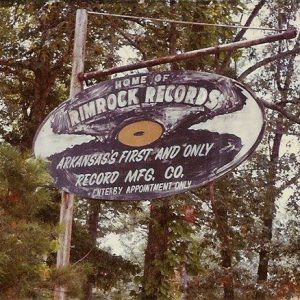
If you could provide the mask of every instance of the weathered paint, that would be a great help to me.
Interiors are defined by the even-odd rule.
[[[258,144],[262,137],[264,125],[264,113],[261,105],[244,86],[234,80],[220,75],[190,71],[184,72],[169,72],[138,74],[103,82],[87,89],[63,103],[47,117],[37,133],[34,144],[35,155],[44,157],[51,162],[51,173],[57,186],[67,191],[86,197],[113,200],[139,200],[163,197],[188,190],[204,184],[221,176],[245,160]],[[131,140],[125,141],[128,128]],[[149,137],[157,127],[158,132]],[[140,142],[143,137],[147,140]]]

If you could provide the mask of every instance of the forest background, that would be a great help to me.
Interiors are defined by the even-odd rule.
[[[299,183],[299,128],[300,120],[299,97],[299,33],[295,39],[231,52],[222,53],[188,61],[150,68],[145,71],[170,70],[196,70],[216,73],[240,80],[256,93],[266,106],[267,124],[264,139],[255,153],[239,167],[208,186],[168,198],[153,201],[119,203],[97,201],[89,199],[76,199],[74,215],[70,267],[55,268],[56,254],[59,247],[58,235],[64,229],[58,226],[60,199],[59,191],[54,187],[44,162],[32,158],[31,147],[36,130],[48,113],[68,98],[71,68],[75,15],[77,8],[93,11],[218,24],[242,24],[284,29],[299,25],[300,3],[296,0],[232,0],[90,1],[37,1],[1,1],[0,38],[0,260],[0,299],[50,299],[55,285],[67,285],[68,297],[79,297],[83,299],[229,299],[296,299],[300,296]],[[89,15],[86,71],[106,68],[124,64],[124,53],[128,62],[153,58],[274,33],[241,29],[213,27],[109,18]],[[107,240],[113,234],[120,236],[121,251],[107,247]],[[95,84],[98,80],[85,81],[86,87]]]

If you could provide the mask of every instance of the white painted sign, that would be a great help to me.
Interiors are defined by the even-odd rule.
[[[198,187],[221,176],[245,160],[255,148],[262,138],[264,126],[264,114],[262,106],[243,85],[234,80],[218,75],[191,71],[138,74],[100,83],[85,90],[62,104],[48,116],[37,132],[34,143],[34,154],[50,161],[52,175],[57,186],[68,192],[84,197],[112,200],[140,200],[164,197]]]

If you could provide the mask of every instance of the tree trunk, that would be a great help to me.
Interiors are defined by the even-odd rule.
[[[223,241],[221,245],[222,249],[221,250],[221,256],[222,260],[221,264],[222,268],[226,270],[227,272],[222,281],[223,285],[223,290],[224,294],[223,296],[224,300],[233,300],[235,299],[234,290],[234,283],[233,276],[231,272],[232,262],[232,255],[228,245]]]
[[[228,224],[228,219],[226,207],[215,198],[214,188],[214,184],[210,182],[209,186],[210,196],[212,208],[216,225],[217,235],[221,243],[221,266],[226,272],[225,276],[222,277],[221,281],[223,286],[224,296],[224,300],[235,300],[234,291],[234,281],[233,276],[231,272],[232,262],[232,255],[231,246],[229,238],[230,228]]]
[[[143,288],[143,299],[148,300],[157,300],[158,290],[162,282],[166,279],[159,268],[155,263],[158,262],[164,263],[165,254],[168,249],[168,240],[169,232],[168,232],[171,215],[170,201],[165,199],[162,205],[158,205],[153,202],[150,207],[150,219],[148,235],[148,241],[145,253]],[[171,24],[168,38],[169,50],[169,54],[173,55],[176,54],[177,31],[175,24]],[[171,0],[170,3],[171,10],[175,13],[176,0]],[[171,63],[171,70],[179,70],[177,63]]]
[[[147,248],[146,246],[145,254],[143,286],[143,294],[142,299],[149,300],[156,300],[158,291],[164,276],[161,272],[160,267],[155,263],[164,261],[165,253],[168,248],[168,232],[170,216],[170,210],[169,201],[165,200],[165,201],[162,205],[156,204],[153,202],[150,207],[150,218]]]
[[[267,193],[266,201],[268,201],[265,206],[263,216],[263,221],[264,229],[262,234],[262,238],[263,244],[261,245],[261,249],[259,253],[259,264],[257,274],[257,284],[263,284],[267,282],[268,276],[268,269],[270,256],[270,252],[269,245],[272,240],[273,220],[275,209],[275,205],[276,197],[275,188],[277,169],[277,164],[279,157],[279,153],[281,141],[283,134],[283,130],[281,120],[278,120],[277,127],[276,125],[274,140],[272,148],[270,163],[269,174],[269,187]],[[255,300],[265,300],[267,295],[265,290],[266,289],[262,288],[256,291]]]
[[[99,219],[99,205],[96,201],[90,200],[89,215],[87,224],[90,237],[91,247],[96,247],[97,236],[97,232]],[[94,286],[94,278],[91,274],[88,278],[86,283],[84,287],[84,299],[87,300],[91,300],[92,298],[92,290]]]

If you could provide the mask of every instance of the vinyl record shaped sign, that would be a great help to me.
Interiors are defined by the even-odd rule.
[[[88,88],[62,104],[50,113],[37,132],[34,143],[34,152],[37,157],[42,157],[50,161],[51,173],[57,186],[68,192],[84,197],[112,200],[139,200],[159,198],[178,193],[200,186],[223,175],[246,159],[258,144],[262,137],[264,125],[264,115],[262,106],[243,85],[232,79],[215,74],[188,71],[139,74],[103,82]]]

